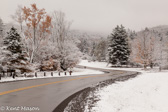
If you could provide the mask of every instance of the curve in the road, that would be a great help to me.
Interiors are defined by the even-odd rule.
[[[1,105],[14,107],[19,106],[34,107],[38,107],[40,108],[40,112],[50,112],[54,110],[60,103],[70,96],[88,87],[101,81],[107,80],[110,79],[114,79],[121,76],[129,75],[134,73],[136,72],[131,72],[115,70],[111,70],[95,68],[87,67],[88,69],[92,69],[96,70],[105,71],[106,73],[99,75],[98,74],[83,76],[68,77],[65,77],[45,79],[32,80],[13,82],[0,84],[0,101]],[[77,67],[82,67],[83,69],[82,65]]]
[[[0,91],[0,95],[3,95],[15,92],[24,90],[38,87],[43,86],[44,86],[52,84],[61,83],[69,81],[78,80],[86,78],[95,77],[102,77],[106,75],[97,75],[95,76],[91,76],[83,77],[73,78],[71,79],[58,81],[54,82],[48,83],[37,85],[25,87],[24,88],[20,88],[12,90],[1,92]]]

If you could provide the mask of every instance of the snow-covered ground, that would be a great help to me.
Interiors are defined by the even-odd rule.
[[[98,95],[100,99],[96,104],[94,108],[92,108],[92,112],[168,112],[168,72],[163,72],[159,73],[144,73],[141,75],[140,75],[133,79],[123,82],[117,82],[113,84],[103,88],[95,93]]]
[[[122,82],[117,82],[113,84],[96,91],[96,95],[99,96],[100,100],[94,105],[96,106],[92,108],[92,112],[168,112],[168,71],[166,71],[158,72],[157,68],[152,70],[144,71],[139,68],[112,68],[106,67],[107,63],[103,62],[88,62],[87,60],[83,60],[80,64],[80,65],[84,65],[86,66],[102,68],[109,69],[118,69],[123,70],[138,71],[143,73],[135,78]]]
[[[99,68],[108,69],[121,70],[134,71],[139,71],[143,68],[111,68],[109,63],[108,65],[107,62],[100,62],[94,61],[96,62],[90,62],[87,60],[80,60],[82,61],[78,64],[83,66],[94,67]]]
[[[15,77],[15,79],[14,79],[11,77],[2,77],[2,79],[0,81],[1,82],[13,81],[24,80],[32,79],[45,78],[60,77],[69,77],[70,75],[68,71],[66,76],[64,73],[65,72],[61,72],[60,76],[59,77],[58,72],[53,72],[53,76],[51,76],[51,72],[46,72],[46,76],[44,76],[44,72],[38,72],[37,75],[37,77],[33,76],[35,77]],[[86,69],[75,68],[74,67],[73,72],[71,76],[80,76],[84,75],[99,74],[103,74],[103,72],[94,70]],[[36,73],[29,73],[31,74],[27,74],[27,76],[33,75]]]
[[[107,69],[117,70],[132,71],[136,71],[144,73],[159,72],[159,67],[155,67],[154,69],[144,71],[143,68],[119,68],[115,67],[117,68],[113,68],[109,67],[112,65],[108,64],[106,63],[108,62],[100,62],[96,61],[94,62],[90,62],[87,60],[80,60],[82,61],[78,64],[84,66],[93,67]]]

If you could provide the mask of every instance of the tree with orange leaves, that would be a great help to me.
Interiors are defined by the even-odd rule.
[[[23,17],[25,21],[27,28],[27,30],[25,32],[26,39],[28,39],[28,45],[30,45],[30,48],[28,50],[30,58],[30,62],[33,62],[33,59],[36,51],[37,51],[41,48],[39,47],[45,44],[50,33],[51,22],[51,18],[50,16],[46,14],[45,9],[38,9],[36,5],[37,4],[33,4],[32,3],[31,8],[25,7],[21,10],[23,10],[23,15],[24,15]]]
[[[155,39],[157,36],[157,32],[150,30],[147,28],[146,29],[140,32],[139,32],[138,36],[134,41],[135,46],[133,46],[137,49],[134,51],[136,51],[135,55],[136,55],[134,59],[135,62],[139,63],[144,65],[144,69],[147,69],[145,68],[149,65],[152,69],[154,64],[156,60],[155,52],[156,54],[156,50],[155,46],[156,47],[155,45],[154,47]]]

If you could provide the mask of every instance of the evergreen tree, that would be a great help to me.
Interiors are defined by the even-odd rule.
[[[22,43],[21,42],[21,38],[19,34],[18,34],[16,29],[13,26],[8,33],[7,31],[7,37],[5,37],[3,42],[4,46],[2,49],[2,53],[1,54],[3,57],[1,64],[7,68],[5,69],[15,69],[15,70],[17,69],[21,71],[21,72],[30,71],[32,70],[28,70],[27,66],[29,65],[28,61],[28,57],[26,52],[25,51]]]
[[[9,32],[7,32],[8,35],[7,36],[4,40],[4,47],[5,45],[7,50],[8,50],[13,54],[22,53],[22,48],[21,39],[20,35],[19,35],[14,27],[12,27]]]
[[[109,63],[113,64],[114,65],[126,65],[128,61],[130,53],[130,50],[128,44],[128,38],[127,33],[124,27],[121,25],[122,26],[118,26],[114,29],[112,34],[108,37],[109,39],[108,56],[109,54]]]

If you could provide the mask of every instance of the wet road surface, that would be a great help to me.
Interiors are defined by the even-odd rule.
[[[64,100],[71,95],[81,90],[99,82],[102,81],[110,79],[114,79],[118,77],[133,74],[136,72],[131,72],[115,70],[100,69],[96,68],[87,67],[87,69],[93,69],[102,71],[106,72],[103,74],[97,74],[81,76],[65,77],[49,78],[43,79],[29,80],[13,82],[4,83],[0,83],[0,112],[26,112],[30,112],[30,108],[34,112],[51,112]],[[85,67],[79,66],[77,66],[83,68]],[[9,109],[13,109],[14,110],[9,110]]]

